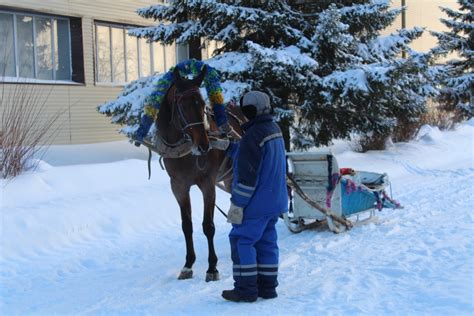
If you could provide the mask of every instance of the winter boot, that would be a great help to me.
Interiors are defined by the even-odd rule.
[[[233,289],[234,290],[224,290],[222,293],[222,297],[227,300],[229,301],[238,302],[255,302],[257,299],[257,297],[243,297],[237,290]]]
[[[259,290],[258,295],[258,297],[260,297],[264,299],[272,299],[277,297],[278,295],[276,291],[274,290]]]

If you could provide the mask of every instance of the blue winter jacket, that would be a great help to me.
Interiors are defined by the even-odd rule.
[[[288,200],[286,182],[286,161],[284,143],[280,128],[273,120],[272,116],[265,114],[256,117],[242,126],[245,133],[240,142],[232,145],[228,152],[233,159],[233,177],[231,201],[236,205],[244,208],[244,219],[257,218],[263,216],[275,215],[287,212],[288,208]]]

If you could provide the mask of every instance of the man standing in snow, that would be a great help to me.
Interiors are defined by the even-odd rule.
[[[240,104],[242,111],[249,121],[242,126],[245,133],[240,143],[234,143],[229,147],[228,152],[233,159],[233,178],[231,204],[228,216],[228,222],[232,223],[232,229],[229,235],[233,265],[234,289],[223,291],[222,296],[227,300],[238,302],[255,302],[258,296],[267,299],[277,297],[278,249],[275,225],[281,213],[288,211],[288,201],[286,183],[286,161],[284,143],[281,131],[271,116],[270,98],[267,94],[257,91],[252,91],[245,94],[241,100]]]

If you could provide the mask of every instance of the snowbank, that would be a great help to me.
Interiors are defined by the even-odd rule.
[[[290,234],[282,222],[278,224],[281,263],[279,296],[277,300],[238,305],[223,301],[220,297],[221,290],[232,287],[230,252],[227,237],[229,226],[218,212],[215,216],[216,232],[215,241],[222,281],[205,284],[204,278],[207,267],[207,242],[202,232],[202,196],[196,188],[191,191],[193,209],[194,235],[197,258],[194,280],[178,281],[176,277],[184,262],[185,252],[179,209],[169,188],[169,178],[154,160],[152,180],[147,180],[146,160],[133,158],[123,145],[137,151],[131,144],[117,143],[105,145],[118,156],[98,153],[96,145],[52,149],[50,164],[44,163],[38,171],[27,173],[8,183],[2,181],[0,280],[0,309],[4,315],[17,314],[150,314],[196,315],[215,314],[229,315],[255,313],[267,315],[276,314],[332,314],[336,315],[359,314],[373,315],[394,314],[440,314],[471,315],[474,307],[472,299],[474,273],[472,264],[474,250],[472,206],[474,202],[474,126],[465,124],[455,131],[443,132],[427,128],[418,141],[396,145],[388,151],[374,151],[362,154],[349,151],[347,146],[338,143],[335,150],[340,166],[388,173],[393,183],[393,194],[406,208],[402,210],[380,212],[375,222],[355,228],[347,234],[335,235],[326,230],[306,231],[298,235]],[[218,191],[217,204],[225,210],[228,206],[228,194]],[[67,158],[77,149],[82,154],[79,160]]]
[[[90,164],[105,163],[131,159],[141,159],[143,160],[148,158],[148,151],[144,146],[139,147],[131,146],[130,141],[123,141],[78,145],[53,145],[49,147],[45,155],[41,159],[45,162],[53,166],[57,166],[83,164]]]

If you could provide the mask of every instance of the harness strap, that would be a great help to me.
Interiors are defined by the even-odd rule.
[[[160,164],[163,170],[165,169],[161,163],[161,158],[180,158],[185,156],[191,153],[192,142],[184,143],[176,147],[170,147],[163,143],[159,141],[152,144],[145,140],[141,143],[146,147],[147,147],[149,152],[147,164],[148,164],[148,179],[152,178],[151,177],[151,160],[153,151],[157,153],[161,156],[160,159]],[[156,138],[159,139],[161,138]]]
[[[229,159],[229,158],[227,155],[223,160],[219,168],[216,182],[220,182],[224,180],[232,171],[232,164],[230,164],[230,167],[225,170],[223,169],[227,166]]]
[[[148,170],[148,180],[152,179],[151,178],[151,162],[152,152],[150,148],[148,148],[148,152],[149,152],[147,164]]]
[[[228,217],[226,213],[216,204],[215,205],[216,207],[225,218],[227,218]]]
[[[181,158],[190,154],[191,154],[193,145],[191,140],[185,137],[175,143],[171,144],[165,141],[160,135],[156,135],[153,139],[153,143],[143,140],[142,144],[147,147],[149,152],[147,164],[148,164],[148,179],[151,179],[151,164],[152,152],[157,152],[160,156],[160,165],[163,171],[164,167],[162,163],[162,158]],[[229,161],[228,157],[225,157],[222,162],[219,168],[217,182],[224,180],[232,171],[232,164],[226,171],[225,168]],[[223,150],[222,145],[224,139],[219,138],[215,132],[209,131],[209,138],[214,139],[210,141],[211,148],[219,150]],[[242,136],[236,131],[232,129],[234,138],[240,139]],[[227,114],[231,115],[235,119],[240,123],[240,119],[229,111]],[[192,123],[192,125],[205,124],[202,122],[198,122],[196,123]],[[212,116],[214,115],[207,113],[205,113]]]

